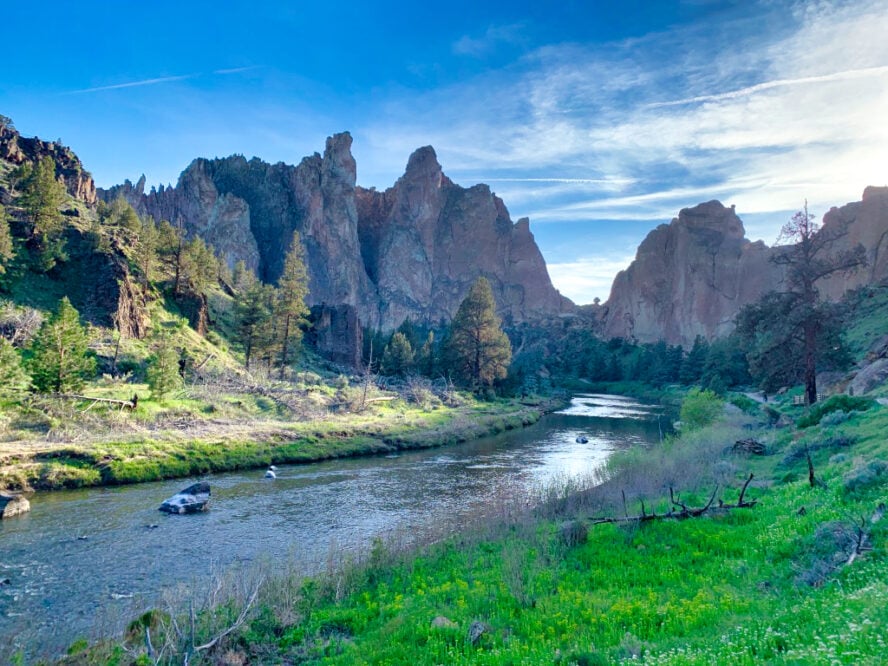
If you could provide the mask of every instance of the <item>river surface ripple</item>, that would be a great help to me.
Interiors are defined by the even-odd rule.
[[[212,574],[248,561],[283,562],[306,575],[323,570],[329,560],[367,549],[373,537],[399,534],[403,543],[457,529],[465,519],[508,499],[521,502],[555,479],[593,474],[614,450],[636,443],[659,440],[659,408],[619,396],[587,394],[574,396],[569,407],[528,428],[445,448],[281,467],[275,480],[263,480],[263,471],[255,470],[206,476],[212,487],[211,508],[204,513],[186,516],[160,514],[158,504],[194,480],[179,480],[124,486],[37,494],[31,498],[31,513],[0,523],[0,663],[21,648],[28,657],[58,655],[79,636],[91,640],[118,633],[127,621],[156,602],[161,591],[180,584],[204,586]],[[589,442],[576,442],[582,434]]]

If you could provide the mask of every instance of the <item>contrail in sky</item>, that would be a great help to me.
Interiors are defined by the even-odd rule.
[[[645,107],[654,108],[684,105],[703,102],[727,100],[751,95],[765,90],[802,84],[827,82],[875,76],[888,73],[888,65],[868,68],[849,70],[823,75],[797,78],[793,79],[781,79],[765,82],[744,88],[723,93],[704,95],[671,101],[650,103]]]
[[[183,75],[155,78],[110,85],[70,91],[62,94],[81,94],[120,89],[127,88],[145,86],[177,81],[188,79],[197,76],[196,74],[191,74],[187,75]]]

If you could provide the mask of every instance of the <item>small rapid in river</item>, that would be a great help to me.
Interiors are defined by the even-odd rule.
[[[241,564],[262,561],[283,562],[306,575],[323,570],[332,553],[338,558],[367,548],[373,538],[399,532],[408,543],[425,535],[455,532],[464,521],[508,496],[529,498],[535,490],[560,478],[586,476],[598,470],[613,451],[636,443],[657,442],[660,436],[658,407],[617,396],[586,394],[575,396],[567,409],[545,416],[532,427],[458,445],[391,455],[279,467],[276,479],[263,479],[264,469],[205,476],[212,488],[211,508],[203,513],[183,516],[158,513],[160,503],[196,479],[185,479],[136,485],[38,494],[31,498],[31,514],[0,522],[0,647],[0,662],[21,648],[27,657],[59,655],[76,638],[94,639],[119,632],[128,621],[157,601],[159,591],[179,584],[206,585],[213,573]]]

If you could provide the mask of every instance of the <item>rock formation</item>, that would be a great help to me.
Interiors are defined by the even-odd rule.
[[[775,288],[781,276],[781,269],[770,261],[771,250],[762,242],[751,242],[745,238],[745,230],[733,207],[727,208],[716,200],[682,210],[669,225],[661,225],[649,233],[638,249],[636,257],[630,267],[616,276],[604,312],[604,332],[607,337],[623,337],[649,343],[662,339],[670,343],[690,346],[697,335],[712,338],[729,332],[733,326],[733,318],[741,307],[756,300],[767,291]]]
[[[541,254],[529,229],[529,222],[525,217],[513,224],[503,202],[484,184],[466,189],[454,184],[443,172],[432,146],[419,148],[410,156],[405,173],[393,187],[383,192],[357,188],[359,230],[363,260],[368,273],[379,291],[379,319],[386,328],[396,326],[407,317],[432,322],[450,318],[467,292],[468,285],[481,274],[488,278],[493,289],[499,313],[507,323],[533,319],[570,309],[573,305],[553,288]]]
[[[47,142],[35,137],[29,138],[22,137],[15,129],[0,116],[0,160],[4,160],[14,165],[20,165],[25,162],[36,162],[47,156],[51,157],[56,165],[56,174],[64,183],[70,195],[91,205],[97,202],[96,188],[91,175],[85,170],[76,154],[68,147],[56,142]]]
[[[760,241],[753,243],[745,238],[743,224],[733,211],[715,200],[683,211],[670,224],[657,227],[643,241],[632,264],[615,278],[610,297],[602,310],[603,332],[608,337],[624,337],[643,342],[662,340],[689,347],[697,334],[710,339],[731,332],[734,318],[741,307],[757,300],[768,291],[779,289],[784,275],[782,268],[770,261],[779,248],[769,248]],[[885,284],[888,280],[888,187],[867,187],[861,200],[831,209],[823,218],[824,227],[845,226],[845,233],[833,245],[829,252],[840,252],[861,244],[866,250],[868,266],[850,274],[838,274],[817,284],[824,298],[839,300],[847,290],[864,285]]]
[[[356,165],[351,153],[352,138],[347,132],[327,138],[325,153],[304,158],[299,165],[271,164],[238,156],[214,160],[196,159],[182,174],[176,187],[145,190],[145,178],[100,192],[106,201],[123,195],[140,214],[181,224],[188,233],[200,235],[231,265],[241,259],[267,283],[278,279],[293,231],[298,231],[305,246],[309,273],[309,306],[353,307],[361,325],[393,330],[406,318],[435,323],[442,318],[450,319],[474,278],[484,274],[492,283],[500,312],[507,321],[523,321],[568,310],[573,305],[554,290],[526,219],[513,224],[502,201],[483,184],[465,190],[444,175],[431,147],[418,149],[410,158],[405,175],[385,193],[356,187]]]
[[[848,232],[834,244],[834,251],[848,250],[858,244],[862,244],[866,252],[867,266],[849,275],[836,275],[819,283],[818,287],[822,295],[832,300],[839,300],[846,290],[865,285],[878,285],[888,283],[888,187],[871,187],[865,188],[861,201],[849,203],[841,207],[834,207],[823,216],[823,227],[845,226]]]

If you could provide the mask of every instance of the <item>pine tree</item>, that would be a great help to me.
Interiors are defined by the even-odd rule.
[[[235,316],[239,341],[244,348],[245,358],[245,366],[249,368],[254,357],[261,357],[269,342],[267,338],[272,318],[271,303],[270,295],[274,293],[269,286],[265,285],[249,270],[244,270],[236,287],[237,291],[234,304]]]
[[[169,335],[162,335],[158,340],[155,351],[148,361],[147,376],[147,382],[152,392],[152,396],[159,400],[163,399],[165,395],[181,387],[183,379],[179,373],[179,355],[175,348]]]
[[[834,337],[833,347],[842,347],[840,316],[833,305],[822,301],[817,286],[818,281],[837,273],[851,272],[866,264],[864,248],[859,244],[849,249],[834,251],[835,243],[848,234],[848,223],[837,223],[827,227],[820,227],[808,211],[806,202],[804,210],[796,213],[783,227],[778,241],[789,243],[774,255],[773,261],[786,269],[785,288],[780,293],[766,295],[760,302],[746,307],[737,316],[737,329],[749,354],[750,367],[760,367],[766,384],[780,374],[790,377],[793,367],[801,361],[806,401],[810,405],[817,401],[816,377],[818,361],[824,361],[825,340]]]
[[[415,358],[415,364],[418,372],[428,377],[433,377],[436,369],[435,342],[435,336],[433,331],[429,331],[428,336],[417,354]]]
[[[14,257],[14,247],[8,219],[5,208],[0,203],[0,275],[5,274],[7,265]]]
[[[506,376],[511,359],[511,347],[508,339],[501,329],[500,321],[495,312],[495,302],[489,282],[483,277],[479,277],[471,287],[468,294],[459,307],[452,323],[448,345],[448,360],[450,368],[461,381],[474,387],[489,386],[496,380]]]
[[[83,384],[85,378],[95,372],[95,360],[88,352],[88,334],[81,324],[78,312],[71,304],[66,296],[59,303],[58,310],[43,325],[32,343],[32,356],[28,364],[35,388],[42,392],[64,392],[79,389]]]
[[[32,234],[36,236],[50,237],[56,235],[61,231],[64,219],[58,209],[65,201],[65,188],[56,178],[54,161],[48,156],[38,161],[37,165],[25,175],[23,192],[20,198],[20,202],[32,226]]]
[[[64,242],[62,235],[64,219],[58,208],[64,203],[66,192],[63,184],[57,180],[55,173],[55,162],[48,156],[41,159],[34,168],[24,169],[22,179],[24,183],[23,191],[19,200],[31,225],[31,232],[28,240],[29,246],[37,250],[40,268],[44,271],[50,271],[57,262],[66,260]]]
[[[306,322],[309,311],[306,305],[306,299],[308,295],[308,274],[305,259],[305,252],[298,232],[294,232],[290,247],[284,261],[283,271],[279,280],[276,294],[275,315],[276,319],[283,319],[281,338],[280,372],[282,379],[290,358],[290,352],[299,350],[302,336],[301,326]]]
[[[31,381],[23,366],[20,355],[6,339],[0,336],[0,398],[7,398],[14,397],[27,389]]]
[[[160,240],[160,233],[152,217],[146,217],[141,223],[138,242],[138,263],[142,276],[143,283],[147,285],[154,277],[155,268],[158,258],[158,251]]]
[[[412,366],[414,358],[413,349],[406,335],[400,331],[396,331],[393,335],[391,340],[384,350],[381,363],[381,367],[383,374],[393,376],[403,376],[409,371]]]

